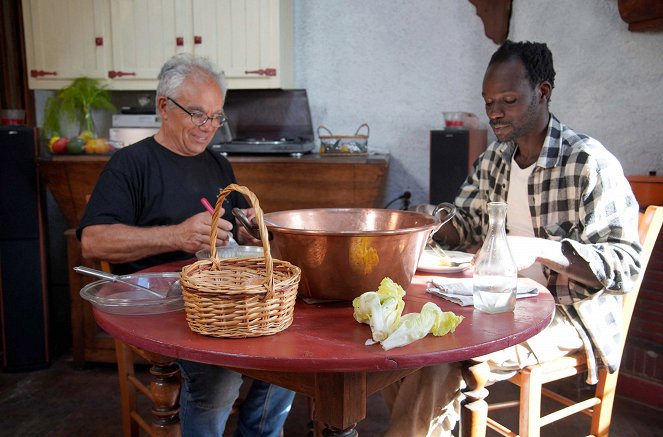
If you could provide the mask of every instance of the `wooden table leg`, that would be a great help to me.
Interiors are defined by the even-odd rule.
[[[366,417],[366,403],[367,397],[392,383],[417,370],[416,368],[366,372],[322,372],[318,373],[266,371],[237,368],[233,369],[247,376],[284,387],[309,396],[312,400],[313,421],[312,426],[316,437],[328,436],[343,437],[357,437],[356,424]]]
[[[316,373],[315,415],[314,420],[325,425],[322,434],[326,437],[357,437],[356,424],[366,416],[366,373],[358,372],[354,373]]]
[[[485,437],[488,406],[485,400],[489,392],[485,387],[490,371],[489,365],[485,362],[476,364],[469,363],[465,365],[463,369],[463,376],[467,386],[464,392],[465,398],[461,404],[461,413],[460,436],[465,437]]]

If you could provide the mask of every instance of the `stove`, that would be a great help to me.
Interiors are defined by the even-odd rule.
[[[314,149],[314,135],[306,90],[302,89],[287,90],[277,89],[258,89],[256,90],[228,90],[224,106],[224,111],[229,120],[225,128],[220,128],[210,147],[214,150],[222,153],[245,154],[263,154],[308,153]]]

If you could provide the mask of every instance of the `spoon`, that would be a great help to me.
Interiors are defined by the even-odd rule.
[[[474,262],[465,260],[461,262],[455,261],[446,253],[437,241],[430,237],[427,244],[437,256],[445,262],[450,266],[459,266],[467,264]]]
[[[77,266],[73,268],[76,272],[109,280],[112,282],[118,282],[126,284],[138,289],[144,290],[159,298],[176,296],[182,293],[179,280],[172,283],[165,296],[153,290],[135,283],[130,282],[121,278],[120,276],[84,266]]]
[[[431,237],[429,237],[428,244],[428,246],[432,249],[434,253],[442,259],[445,260],[450,263],[454,263],[453,262],[449,256],[435,240]]]

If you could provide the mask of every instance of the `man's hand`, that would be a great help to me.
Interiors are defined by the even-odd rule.
[[[208,212],[201,212],[191,217],[179,224],[175,226],[175,236],[179,249],[190,253],[194,253],[203,248],[209,248],[212,217]],[[232,235],[232,223],[220,218],[217,224],[217,231],[216,246],[227,246]],[[223,209],[219,215],[224,213]]]
[[[602,288],[603,286],[598,280],[589,266],[588,262],[583,259],[578,255],[573,253],[565,253],[562,244],[556,241],[532,237],[507,236],[508,243],[515,262],[519,271],[532,265],[533,263],[538,262],[557,272],[562,273],[579,282],[581,282],[591,287]]]
[[[176,225],[143,227],[128,226],[123,224],[93,225],[87,227],[82,231],[81,245],[83,256],[90,259],[102,259],[116,264],[129,262],[167,252],[182,251],[189,253],[194,253],[202,249],[209,249],[212,216],[207,212],[201,212]],[[232,234],[233,224],[220,218],[217,225],[217,233],[216,246],[228,246]],[[259,240],[251,239],[259,244]]]
[[[241,225],[237,225],[239,226],[238,233],[238,244],[245,245],[262,246],[261,240],[255,238]],[[245,215],[248,219],[250,223],[256,216],[254,208],[247,209],[243,209],[241,210]]]

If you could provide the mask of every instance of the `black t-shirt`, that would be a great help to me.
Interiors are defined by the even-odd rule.
[[[236,181],[230,164],[226,158],[208,149],[196,156],[181,156],[158,144],[152,136],[119,150],[112,156],[102,172],[91,196],[77,232],[79,240],[84,227],[99,224],[122,224],[145,227],[177,224],[205,209],[199,200],[204,196],[214,206],[220,190]],[[113,266],[113,272],[120,274],[125,274],[163,263],[190,258],[194,255],[183,252],[170,252],[132,262]],[[240,193],[233,192],[225,200],[223,218],[235,224],[231,211],[233,207],[247,208],[248,203]]]

